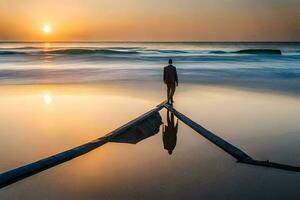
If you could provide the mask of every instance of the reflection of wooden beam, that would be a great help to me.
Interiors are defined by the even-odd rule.
[[[136,125],[150,116],[158,112],[162,109],[165,102],[159,105],[154,109],[131,121],[123,126],[100,138],[72,149],[66,151],[44,159],[35,162],[0,174],[0,188],[2,188],[33,175],[50,168],[85,154],[105,144],[115,137],[125,132],[132,127]]]
[[[260,161],[252,159],[251,157],[241,150],[216,135],[198,124],[179,112],[170,105],[165,103],[164,107],[171,112],[179,119],[189,126],[194,130],[210,141],[229,154],[238,160],[238,162],[254,165],[268,167],[281,169],[285,170],[294,171],[300,172],[300,167],[298,167],[276,163],[271,162],[267,161]]]

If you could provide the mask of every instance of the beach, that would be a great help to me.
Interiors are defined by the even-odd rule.
[[[2,44],[0,52],[0,114],[0,173],[39,160],[80,145],[105,135],[150,110],[166,99],[166,88],[162,81],[162,71],[169,57],[173,58],[178,69],[179,86],[175,96],[175,108],[206,128],[258,159],[300,166],[299,132],[300,126],[298,118],[300,112],[299,43],[239,43],[233,44],[211,43],[145,43],[86,43],[80,44],[62,43],[46,45],[38,43],[30,44]],[[47,170],[4,188],[0,189],[0,199],[100,199],[225,199],[274,199],[293,198],[299,194],[299,173],[238,163],[230,156],[179,120],[176,146],[171,156],[164,148],[162,128],[154,135],[136,144],[108,143],[80,157]],[[251,48],[264,49],[269,48],[282,50],[282,54],[278,55],[259,53],[239,54],[238,50]],[[165,108],[160,113],[163,123],[167,124]]]
[[[9,199],[19,199],[21,194],[23,199],[42,198],[46,195],[51,199],[60,198],[71,199],[93,199],[100,196],[107,199],[129,198],[139,198],[150,199],[163,197],[167,199],[198,198],[213,198],[222,199],[223,195],[241,199],[247,193],[247,199],[284,197],[288,193],[292,196],[298,193],[298,173],[239,164],[232,158],[180,121],[177,144],[171,157],[163,147],[162,130],[157,134],[135,145],[129,144],[109,143],[81,157],[48,170],[2,189],[0,193],[1,197]],[[157,84],[150,86],[145,85],[148,91],[142,90],[141,85],[134,87],[130,83],[121,86],[113,85],[23,86],[6,86],[1,88],[4,93],[1,97],[2,122],[1,127],[2,136],[1,147],[1,170],[5,171],[57,153],[79,145],[104,135],[156,106],[163,96],[164,88]],[[298,132],[299,128],[297,116],[300,111],[300,102],[298,98],[250,91],[244,91],[228,88],[183,84],[177,93],[175,107],[199,123],[258,159],[282,162],[287,164],[300,165],[297,159],[300,152],[297,147],[299,142]],[[166,111],[161,111],[163,122],[166,123]],[[146,94],[151,94],[151,98],[145,99]],[[290,186],[282,188],[282,184]],[[246,181],[248,185],[241,185]]]

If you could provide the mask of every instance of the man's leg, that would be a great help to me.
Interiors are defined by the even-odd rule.
[[[167,84],[167,101],[170,102],[171,98],[170,99],[171,95],[170,97],[171,93],[171,85],[169,84]]]
[[[172,83],[170,90],[171,90],[170,93],[171,93],[170,96],[171,103],[173,103],[174,102],[173,97],[175,93],[176,87],[175,82],[173,85]]]

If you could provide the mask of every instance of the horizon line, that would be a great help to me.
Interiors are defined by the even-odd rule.
[[[114,41],[108,40],[55,40],[51,41],[35,40],[0,40],[0,43],[300,43],[300,40],[273,40],[275,41],[267,40],[260,40],[256,41],[252,40],[251,41],[245,40],[240,41],[238,40],[228,40],[224,41],[220,40],[205,41],[201,40],[169,40],[171,41],[165,40],[152,40],[154,41],[148,40],[136,40],[138,41],[132,40],[112,40]]]

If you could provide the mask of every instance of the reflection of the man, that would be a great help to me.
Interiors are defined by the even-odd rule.
[[[177,141],[178,123],[178,118],[175,125],[175,119],[174,114],[169,111],[167,113],[167,125],[164,125],[163,130],[163,137],[164,149],[166,149],[170,155],[174,152],[173,151],[175,148]]]

